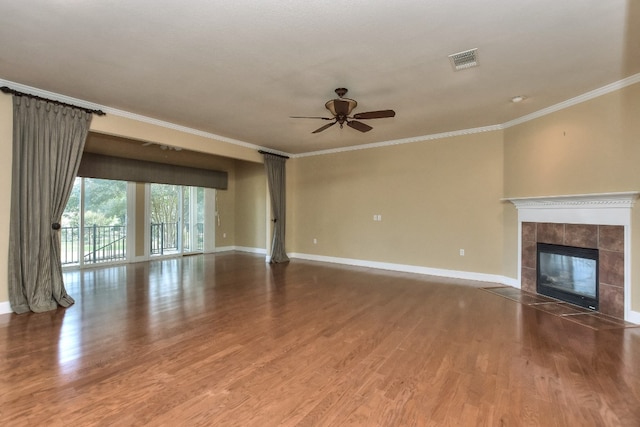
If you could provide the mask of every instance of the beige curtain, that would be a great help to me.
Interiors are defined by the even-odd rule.
[[[271,203],[273,216],[274,227],[272,243],[271,260],[272,263],[280,263],[289,261],[285,248],[286,209],[285,187],[286,179],[285,166],[286,158],[267,153],[263,153],[265,162],[265,168],[267,176]]]
[[[63,281],[60,257],[60,239],[59,232],[61,217],[69,197],[77,171],[92,117],[91,113],[75,108],[24,96],[13,95],[14,114],[13,133],[13,161],[9,253],[9,294],[11,306],[16,313],[41,312],[72,305],[74,301],[66,292]]]

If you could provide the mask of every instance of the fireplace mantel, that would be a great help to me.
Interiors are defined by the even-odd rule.
[[[616,193],[605,193],[593,194],[571,195],[532,197],[507,198],[502,201],[508,201],[514,204],[517,209],[555,209],[578,208],[632,208],[635,202],[640,195],[640,192],[620,192]]]
[[[619,193],[608,193],[554,196],[509,198],[502,200],[510,202],[518,209],[519,222],[540,222],[586,224],[617,225],[630,226],[631,209],[640,195],[640,192],[621,192]]]
[[[636,201],[640,197],[640,192],[621,192],[617,193],[584,194],[576,195],[505,198],[503,201],[512,203],[518,210],[518,285],[522,287],[522,258],[523,254],[522,223],[543,223],[595,225],[612,225],[624,227],[624,319],[636,323],[640,323],[640,313],[631,311],[630,303],[631,287],[631,211]]]

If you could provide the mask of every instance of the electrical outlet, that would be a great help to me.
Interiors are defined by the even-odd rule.
[[[460,249],[459,252],[460,256],[464,256],[465,255],[465,251],[464,249]]]
[[[315,237],[313,240],[313,244],[317,244],[317,240]]]
[[[226,238],[226,233],[223,233],[223,238]]]

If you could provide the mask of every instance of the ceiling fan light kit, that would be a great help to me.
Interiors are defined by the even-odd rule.
[[[339,97],[325,103],[325,108],[332,114],[333,118],[300,116],[291,116],[291,118],[305,118],[314,119],[331,120],[332,122],[321,127],[311,133],[319,133],[338,123],[342,129],[345,124],[350,127],[361,132],[367,132],[374,128],[357,120],[367,119],[388,118],[396,116],[394,110],[381,110],[354,114],[353,117],[351,114],[358,104],[355,100],[344,97],[348,91],[346,88],[338,88],[334,90]]]

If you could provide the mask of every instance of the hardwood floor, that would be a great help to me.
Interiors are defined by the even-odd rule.
[[[288,265],[266,265],[263,256],[227,253],[66,273],[67,290],[76,300],[75,306],[50,313],[0,316],[0,422],[4,425],[168,425],[247,426],[449,426],[640,426],[640,328],[595,330],[485,291],[473,285],[422,276],[294,260]]]

